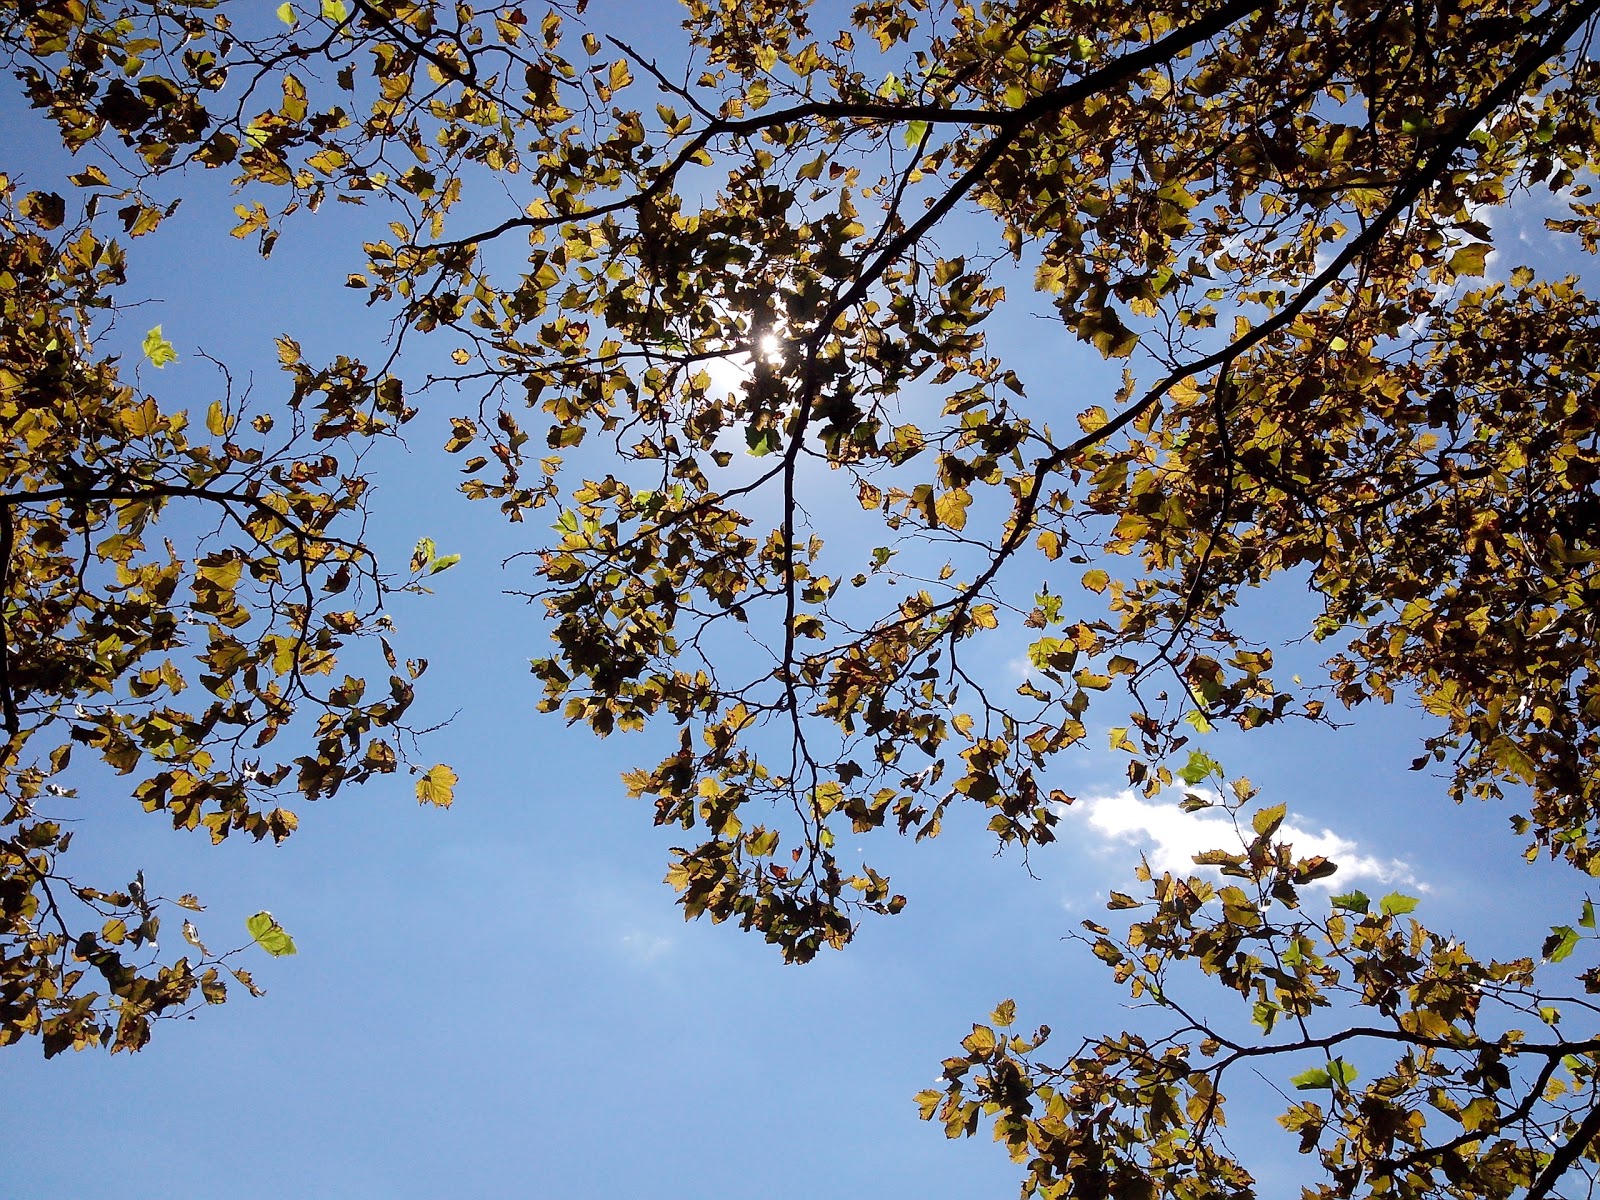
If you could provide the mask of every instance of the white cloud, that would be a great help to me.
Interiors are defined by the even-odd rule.
[[[671,950],[674,944],[674,939],[668,936],[655,935],[635,930],[621,936],[619,943],[624,956],[637,963],[646,963],[655,961]]]
[[[1153,870],[1185,874],[1196,871],[1193,856],[1206,850],[1238,848],[1242,840],[1225,812],[1210,809],[1186,814],[1175,803],[1145,800],[1130,789],[1113,794],[1085,799],[1067,810],[1109,843],[1136,846],[1144,851]],[[1357,879],[1369,879],[1385,884],[1405,883],[1423,890],[1406,861],[1366,853],[1357,842],[1326,828],[1317,833],[1291,820],[1282,825],[1276,838],[1292,844],[1298,856],[1320,855],[1340,864],[1338,874],[1319,883],[1319,887],[1342,887]]]

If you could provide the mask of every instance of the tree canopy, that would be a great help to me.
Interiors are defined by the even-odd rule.
[[[157,898],[73,880],[57,810],[72,797],[71,752],[94,754],[179,827],[283,839],[296,825],[284,803],[409,767],[422,801],[448,803],[455,772],[416,760],[406,721],[419,673],[389,646],[383,597],[451,564],[424,542],[405,570],[381,570],[364,540],[364,449],[427,405],[448,412],[466,494],[533,528],[520,585],[545,614],[554,645],[533,663],[545,710],[599,733],[661,727],[671,752],[623,777],[683,839],[666,874],[687,915],[733,921],[802,962],[908,903],[883,873],[842,854],[843,832],[926,838],[975,805],[999,844],[1047,853],[1084,753],[1122,755],[1132,787],[1231,813],[1241,834],[1184,875],[1147,870],[1081,938],[1145,1010],[1135,1028],[1052,1042],[1002,1002],[917,1101],[954,1138],[988,1126],[1023,1167],[1026,1196],[1249,1196],[1253,1177],[1224,1141],[1224,1082],[1275,1069],[1313,1196],[1549,1197],[1600,1159],[1600,969],[1568,962],[1594,928],[1593,909],[1553,914],[1543,944],[1498,961],[1418,922],[1414,897],[1314,890],[1338,868],[1280,837],[1286,809],[1202,749],[1207,731],[1334,721],[1344,709],[1414,701],[1435,721],[1413,764],[1457,799],[1502,802],[1540,869],[1600,874],[1600,440],[1600,311],[1580,272],[1600,241],[1597,0],[1161,4],[1139,0],[684,1],[682,45],[641,49],[585,2],[514,7],[338,0],[237,12],[214,0],[62,0],[11,5],[2,37],[11,69],[83,168],[56,186],[6,187],[1,288],[0,697],[4,715],[0,1040],[138,1048],[153,1016],[224,996],[219,955],[128,958],[155,937]],[[395,319],[392,341],[317,367],[284,335],[285,398],[253,410],[230,390],[203,417],[146,390],[172,347],[151,329],[137,376],[94,348],[117,314],[127,243],[170,218],[190,179],[210,169],[235,182],[234,233],[265,253],[328,202],[364,205],[372,224],[352,286]],[[1003,345],[1044,314],[1112,364],[1108,380],[1023,377]],[[1541,213],[1560,250],[1525,264],[1495,238],[1498,215]],[[1284,679],[1274,659],[1296,637],[1321,646],[1322,675]],[[1292,585],[1310,598],[1265,624],[1247,609],[1256,589]],[[370,638],[388,663],[387,690],[335,667]],[[999,682],[984,660],[1022,645],[1027,677]],[[449,366],[408,373],[408,352],[429,341]],[[281,953],[287,937],[268,917],[251,934]]]

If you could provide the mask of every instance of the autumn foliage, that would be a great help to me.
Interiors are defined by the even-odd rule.
[[[69,881],[52,805],[70,798],[69,753],[95,754],[177,825],[281,839],[295,824],[283,803],[398,769],[414,670],[372,687],[334,671],[348,644],[385,635],[382,596],[448,564],[429,546],[391,577],[364,547],[358,449],[428,404],[447,409],[466,492],[532,529],[528,595],[542,603],[553,643],[534,663],[542,708],[599,733],[664,726],[677,748],[624,780],[683,841],[666,874],[687,915],[734,921],[802,962],[908,903],[877,868],[843,859],[843,833],[933,837],[953,810],[979,810],[998,843],[1047,854],[1092,729],[1106,729],[1135,789],[1229,812],[1241,834],[1182,877],[1148,871],[1082,939],[1160,1026],[1052,1041],[1002,1004],[917,1102],[954,1137],[991,1126],[1041,1197],[1244,1196],[1253,1179],[1223,1141],[1224,1082],[1276,1071],[1314,1196],[1547,1197],[1599,1153],[1597,968],[1574,962],[1594,915],[1553,913],[1544,944],[1497,962],[1418,922],[1414,898],[1307,890],[1337,870],[1279,837],[1286,807],[1225,770],[1195,740],[1220,725],[1250,732],[1413,698],[1435,721],[1413,764],[1453,796],[1502,802],[1541,870],[1600,873],[1600,442],[1600,312],[1580,273],[1598,244],[1596,0],[1190,5],[1117,0],[867,1],[847,10],[795,0],[685,0],[681,44],[637,48],[597,5],[499,7],[330,0],[237,16],[204,2],[64,3],[10,5],[2,41],[29,100],[89,166],[54,189],[8,194],[0,335],[4,616],[4,1041],[138,1046],[151,1015],[221,995],[214,955],[133,970],[123,948],[153,937],[153,899]],[[172,216],[150,196],[204,169],[237,180],[234,232],[266,253],[329,201],[367,206],[366,267],[347,281],[397,319],[393,344],[316,368],[283,338],[284,397],[255,415],[219,401],[200,431],[146,387],[165,350],[159,329],[137,384],[92,345],[123,284],[125,243]],[[1101,393],[1007,363],[996,333],[1043,313],[1119,369]],[[1321,677],[1285,680],[1242,601],[1287,579],[1310,589],[1302,636],[1323,647]],[[1494,239],[1496,214],[1545,211],[1556,250],[1526,264]],[[179,504],[216,513],[211,535],[175,548],[155,532]],[[405,350],[425,338],[447,346],[452,370],[407,381]],[[1027,678],[998,684],[981,657],[1022,637]],[[419,797],[448,802],[454,772],[417,767]],[[107,920],[81,933],[62,924],[67,891]]]

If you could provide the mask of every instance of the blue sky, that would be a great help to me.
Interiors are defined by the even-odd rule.
[[[1190,829],[1171,806],[1146,811],[1119,799],[1120,757],[1100,750],[1069,758],[1050,782],[1080,797],[1058,844],[1034,854],[1031,875],[1015,853],[996,857],[978,819],[958,815],[932,844],[874,847],[912,903],[900,917],[870,922],[849,949],[798,969],[735,929],[683,923],[662,877],[673,836],[622,794],[617,771],[653,758],[642,738],[600,740],[533,712],[538,693],[526,662],[546,646],[538,612],[500,590],[521,584],[498,563],[543,535],[453,494],[452,464],[435,450],[450,403],[430,400],[407,440],[377,458],[374,539],[397,562],[422,535],[464,558],[428,598],[407,599],[394,611],[405,653],[431,659],[421,701],[424,720],[453,717],[424,751],[461,772],[452,810],[420,809],[403,777],[299,807],[300,831],[282,847],[205,843],[144,814],[108,779],[84,788],[71,860],[86,878],[143,870],[156,892],[197,892],[208,906],[201,928],[213,945],[242,941],[245,915],[269,908],[299,942],[296,958],[245,957],[267,993],[159,1026],[152,1046],[134,1057],[86,1053],[44,1062],[33,1045],[0,1055],[0,1077],[16,1116],[0,1139],[7,1195],[142,1200],[146,1197],[582,1197],[640,1192],[670,1200],[875,1193],[935,1200],[1011,1194],[1015,1170],[987,1139],[955,1144],[917,1119],[911,1096],[934,1081],[940,1060],[1001,998],[1017,998],[1020,1024],[1051,1023],[1062,1046],[1128,1019],[1100,964],[1064,936],[1115,887],[1127,889],[1140,846],[1179,854]],[[1504,810],[1451,807],[1436,780],[1406,771],[1423,724],[1404,705],[1358,714],[1346,731],[1295,729],[1245,739],[1214,734],[1215,755],[1283,802],[1307,837],[1331,831],[1373,863],[1369,876],[1336,883],[1419,892],[1431,924],[1468,933],[1481,953],[1539,936],[1544,905],[1506,903],[1523,892],[1581,895],[1564,873],[1521,867]],[[311,357],[371,350],[380,323],[339,285],[360,263],[358,211],[292,223],[269,263],[227,235],[225,190],[214,177],[158,235],[133,244],[131,293],[162,298],[125,316],[126,345],[160,322],[182,360],[143,381],[174,403],[206,404],[216,382],[196,352],[253,365],[262,402],[274,395],[273,336],[289,332]],[[1099,360],[1056,327],[1033,322],[999,332],[1024,379],[1096,378]],[[1235,1143],[1262,1147],[1263,1195],[1294,1176],[1293,1138],[1274,1129],[1271,1094],[1234,1109]],[[57,163],[45,130],[8,99],[6,169],[41,187]],[[1252,602],[1260,621],[1280,625],[1304,603],[1289,584]]]

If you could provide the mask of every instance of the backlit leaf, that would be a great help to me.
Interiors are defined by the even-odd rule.
[[[1395,892],[1384,896],[1380,902],[1380,913],[1390,916],[1409,914],[1417,908],[1419,903],[1418,898]]]
[[[449,767],[443,764],[437,764],[419,777],[415,790],[419,802],[447,808],[453,801],[455,784],[459,781],[456,773]]]
[[[297,954],[296,946],[286,930],[265,910],[252,915],[246,923],[253,940],[271,955],[277,957]]]
[[[164,337],[161,325],[156,325],[147,332],[141,344],[143,356],[154,366],[161,369],[178,358],[173,344]]]

